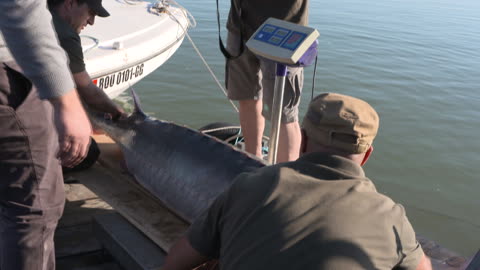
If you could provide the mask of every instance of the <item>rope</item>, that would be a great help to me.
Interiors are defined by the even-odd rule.
[[[138,0],[123,0],[126,4],[133,5],[137,5],[142,3],[144,1]]]
[[[192,46],[211,75],[214,80],[226,97],[228,97],[225,89],[211,68],[205,59],[193,40],[190,36],[187,31],[183,26],[175,17],[169,10],[166,10],[167,13],[171,15],[174,19],[183,29],[186,35]],[[172,2],[176,5],[183,11],[187,14],[187,15],[190,22],[190,18],[193,20],[194,24],[192,28],[196,26],[196,22],[190,12],[177,3],[175,0],[167,0],[171,2]],[[232,100],[228,99],[231,104],[237,113],[239,112],[238,108],[236,106],[233,102]]]
[[[209,72],[211,72],[210,73],[215,81],[226,97],[228,97],[225,89],[216,76],[213,71],[208,64],[205,59],[200,52],[188,33],[186,35],[190,42],[191,42],[192,46],[197,53]],[[231,104],[237,113],[239,112],[238,108],[236,106],[233,102],[232,100],[228,99]]]
[[[84,35],[80,35],[80,37],[83,37],[91,39],[96,43],[94,45],[88,48],[83,51],[83,54],[85,54],[89,51],[97,47],[98,47],[99,43],[100,43],[99,39],[96,38],[92,36]]]
[[[227,126],[225,127],[221,127],[212,129],[204,130],[200,131],[203,133],[208,133],[224,130],[236,128],[240,129],[240,126]]]
[[[191,13],[185,8],[177,2],[174,0],[158,0],[157,3],[161,2],[163,6],[167,8],[170,6],[174,6],[183,11],[185,17],[187,18],[188,22],[188,27],[191,28],[195,28],[197,24],[195,19]],[[185,32],[187,32],[176,18],[170,11],[166,10],[170,15],[174,17],[176,22],[182,27]],[[171,2],[171,4],[167,3],[170,2]]]

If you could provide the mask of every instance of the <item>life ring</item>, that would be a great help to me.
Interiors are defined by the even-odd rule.
[[[237,147],[245,151],[245,145],[243,136],[241,132],[241,126],[225,122],[215,122],[206,125],[200,128],[199,127],[199,131],[205,134],[207,134],[221,140]],[[268,155],[268,145],[269,139],[267,136],[263,136],[262,143],[262,152],[265,157]]]

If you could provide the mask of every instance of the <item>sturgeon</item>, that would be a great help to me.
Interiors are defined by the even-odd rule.
[[[206,209],[220,193],[229,187],[237,175],[265,166],[262,160],[244,152],[233,146],[211,136],[192,129],[169,122],[156,119],[147,115],[141,110],[139,100],[136,94],[132,89],[135,110],[129,117],[116,120],[107,119],[102,115],[89,112],[92,123],[105,131],[120,147],[123,152],[128,170],[143,187],[163,202],[166,207],[190,223]]]
[[[236,176],[242,173],[251,171],[266,165],[264,161],[216,138],[198,131],[166,121],[156,119],[145,114],[141,109],[139,99],[132,89],[135,110],[129,117],[113,121],[95,113],[89,112],[90,118],[94,125],[102,129],[119,145],[123,152],[128,170],[143,187],[163,202],[166,207],[191,224],[197,216],[207,209],[216,197],[230,186]],[[424,251],[431,259],[434,270],[461,270],[467,258],[440,246],[435,242],[416,235]]]

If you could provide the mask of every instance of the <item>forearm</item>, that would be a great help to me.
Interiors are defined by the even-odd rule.
[[[62,96],[50,99],[50,101],[54,108],[54,115],[53,113],[56,128],[58,133],[59,147],[59,151],[58,156],[62,162],[62,165],[70,168],[80,163],[87,154],[90,141],[91,130],[91,126],[81,104],[76,90],[73,90]]]
[[[418,266],[417,266],[416,270],[432,270],[432,265],[430,259],[425,255],[423,255],[421,260]]]
[[[45,0],[0,0],[0,7],[1,13],[0,20],[0,28],[5,40],[6,44],[16,61],[22,69],[24,73],[33,83],[37,88],[39,92],[40,98],[47,99],[58,97],[63,95],[75,87],[67,65],[66,55],[59,45],[52,26],[51,15],[47,9]]]
[[[115,104],[107,95],[104,91],[93,84],[90,75],[85,71],[74,73],[73,75],[75,82],[77,86],[78,92],[84,103],[90,108],[97,111],[101,112],[110,113],[114,118],[120,116],[123,112],[120,107]]]
[[[209,259],[202,255],[195,250],[190,244],[186,236],[185,236],[176,242],[169,252],[162,270],[190,270],[203,263]]]
[[[90,83],[85,87],[79,87],[79,94],[84,102],[91,108],[98,111],[109,113],[115,113],[119,111],[118,107],[108,96],[104,91],[92,83]]]

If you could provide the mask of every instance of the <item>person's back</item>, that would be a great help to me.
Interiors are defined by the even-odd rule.
[[[228,30],[236,32],[241,30],[245,32],[241,33],[247,41],[250,37],[265,20],[271,17],[302,25],[307,25],[308,21],[308,10],[309,0],[263,0],[259,1],[255,0],[234,0],[227,25]]]
[[[423,255],[420,246],[416,243],[412,228],[406,219],[403,207],[377,192],[372,182],[365,176],[361,167],[348,159],[338,156],[314,153],[303,156],[297,161],[260,169],[254,173],[242,175],[234,184],[229,191],[220,197],[222,208],[212,210],[223,217],[219,236],[220,252],[219,256],[221,269],[391,269],[400,264],[414,266],[406,269],[415,269],[420,257],[412,254]],[[208,251],[208,247],[202,247],[202,237],[196,239],[197,232],[192,231],[189,238],[193,247]],[[403,253],[410,255],[402,263]]]
[[[258,169],[254,172],[240,175],[228,190],[221,194],[203,215],[197,218],[190,228],[186,236],[177,242],[166,259],[165,270],[187,269],[210,258],[218,258],[221,269],[321,269],[325,270],[348,269],[380,269],[431,270],[430,263],[416,240],[414,231],[405,215],[403,207],[377,192],[372,182],[366,177],[362,168],[369,158],[373,150],[372,144],[378,130],[379,122],[378,114],[368,103],[352,97],[336,94],[322,94],[313,99],[303,121],[301,155],[296,161]]]

